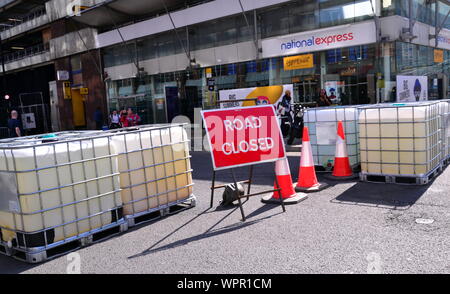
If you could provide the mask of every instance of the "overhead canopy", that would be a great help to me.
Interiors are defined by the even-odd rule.
[[[48,0],[41,0],[25,1],[21,0],[23,1],[18,1],[10,3],[9,5],[5,6],[0,9],[0,23],[7,25],[17,25],[20,21],[22,19],[33,13],[35,10],[42,9]]]
[[[177,0],[151,0],[147,1],[137,0],[107,0],[98,5],[83,10],[79,16],[72,16],[73,20],[84,24],[93,27],[113,26],[115,24],[122,24],[128,22],[134,21],[139,18],[149,15],[154,15],[160,12],[165,13],[164,1],[169,10],[183,7],[189,1]]]

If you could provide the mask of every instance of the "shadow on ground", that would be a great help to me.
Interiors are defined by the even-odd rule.
[[[269,219],[282,213],[280,206],[276,205],[264,205],[246,216],[249,218],[253,218],[275,208],[280,208],[279,212],[268,216],[243,222],[239,221],[231,225],[216,229],[215,228],[238,209],[238,206],[230,206],[230,212],[223,217],[210,227],[203,233],[183,239],[161,246],[158,246],[177,232],[191,224],[193,221],[210,212],[210,208],[199,214],[186,223],[181,226],[170,233],[141,253],[128,257],[128,259],[133,259],[145,256],[151,254],[187,245],[193,242],[201,241],[209,238],[239,230],[253,225],[259,223],[264,220]]]
[[[16,260],[11,257],[9,257],[4,255],[0,255],[0,274],[18,274],[24,272],[33,268],[39,265],[40,264],[28,264],[24,262]]]
[[[337,197],[331,200],[332,203],[366,206],[400,210],[406,210],[416,203],[423,195],[431,185],[431,183],[425,186],[411,185],[378,184],[374,183],[358,182]]]

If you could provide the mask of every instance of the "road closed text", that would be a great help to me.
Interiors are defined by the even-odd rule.
[[[222,150],[224,154],[229,155],[239,153],[246,153],[252,151],[268,151],[274,147],[274,142],[272,138],[268,137],[267,138],[251,139],[248,141],[241,141],[235,145],[232,143],[227,142],[222,145]]]
[[[219,169],[239,166],[256,163],[274,161],[285,156],[284,145],[273,106],[268,105],[266,106],[246,107],[205,111],[202,113],[208,134],[208,138],[213,160],[214,168]]]
[[[246,139],[235,142],[225,142],[222,146],[221,151],[226,155],[241,153],[246,153],[252,151],[254,152],[259,151],[268,151],[273,148],[275,144],[273,139],[270,137],[264,137],[262,138],[257,138],[246,140]],[[225,120],[224,124],[226,132],[241,131],[248,129],[256,130],[261,128],[264,125],[261,119],[257,117],[252,116],[245,118],[236,118],[232,120]]]

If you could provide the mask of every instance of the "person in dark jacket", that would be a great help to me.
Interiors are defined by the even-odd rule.
[[[94,120],[96,124],[96,130],[101,130],[103,126],[104,123],[103,114],[100,107],[97,107],[97,108],[94,114]]]
[[[21,137],[23,134],[23,130],[22,123],[18,118],[18,113],[16,110],[12,110],[11,113],[11,119],[8,120],[9,137],[12,138]]]
[[[319,107],[326,106],[331,106],[332,104],[332,103],[329,97],[328,97],[325,89],[321,89],[317,103]]]
[[[281,102],[277,105],[277,110],[279,114],[281,117],[281,129],[284,137],[286,137],[289,133],[289,129],[292,124],[292,100],[291,93],[288,89],[284,95]]]

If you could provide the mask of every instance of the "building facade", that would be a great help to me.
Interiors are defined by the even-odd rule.
[[[43,1],[46,12],[41,16],[46,25],[33,20],[42,38],[42,53],[17,60],[6,58],[6,77],[30,71],[29,67],[48,67],[48,75],[53,75],[57,106],[55,111],[63,122],[59,127],[64,130],[83,125],[78,115],[83,111],[87,128],[93,127],[92,114],[98,106],[105,112],[131,107],[142,117],[143,123],[164,123],[179,115],[194,117],[194,108],[215,108],[219,90],[286,84],[294,85],[294,100],[301,102],[315,101],[321,88],[338,97],[339,104],[361,104],[396,101],[396,75],[428,76],[428,99],[450,98],[450,4],[448,0],[241,0],[179,1],[175,0],[153,1],[127,0],[103,1]],[[57,72],[68,72],[72,98],[64,99],[65,79],[58,81]],[[20,28],[12,27],[2,33],[3,44],[13,44],[12,30],[19,32]],[[81,5],[81,9],[70,14],[71,5]],[[80,95],[78,91],[88,88],[88,94]]]

